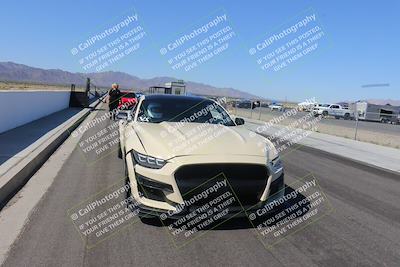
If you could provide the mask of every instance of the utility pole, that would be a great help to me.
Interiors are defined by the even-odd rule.
[[[354,140],[358,140],[357,139],[358,126],[359,120],[358,116],[358,112],[356,109],[355,113],[356,127],[355,131]]]
[[[234,103],[235,107],[235,115],[237,116],[238,115],[237,108],[238,102],[236,99]]]
[[[86,92],[87,94],[90,90],[90,78],[87,78],[86,83]]]
[[[252,120],[253,108],[253,100],[252,99],[250,105],[251,113],[250,115],[252,116],[250,116],[251,118]]]

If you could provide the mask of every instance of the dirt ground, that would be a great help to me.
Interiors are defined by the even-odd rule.
[[[43,91],[43,90],[56,91],[70,91],[71,89],[70,85],[53,85],[36,83],[20,82],[16,82],[0,81],[0,90],[4,90],[8,91],[11,90],[25,90],[34,91],[38,90]],[[82,87],[76,87],[76,91],[86,90]]]

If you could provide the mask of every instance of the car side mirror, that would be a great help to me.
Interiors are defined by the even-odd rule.
[[[116,116],[117,119],[120,120],[128,120],[128,113],[124,112],[119,112]]]
[[[243,118],[235,118],[235,122],[237,125],[241,125],[245,124],[245,122]]]

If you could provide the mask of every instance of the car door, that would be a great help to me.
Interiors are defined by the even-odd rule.
[[[330,108],[329,114],[333,116],[337,116],[341,115],[339,113],[339,106],[337,105],[331,105]]]

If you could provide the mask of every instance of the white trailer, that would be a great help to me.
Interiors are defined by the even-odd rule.
[[[371,104],[365,101],[361,102],[356,102],[354,105],[354,110],[355,110],[359,120],[372,121],[388,123],[398,123],[398,118],[400,111],[400,107],[388,105],[381,105]]]

